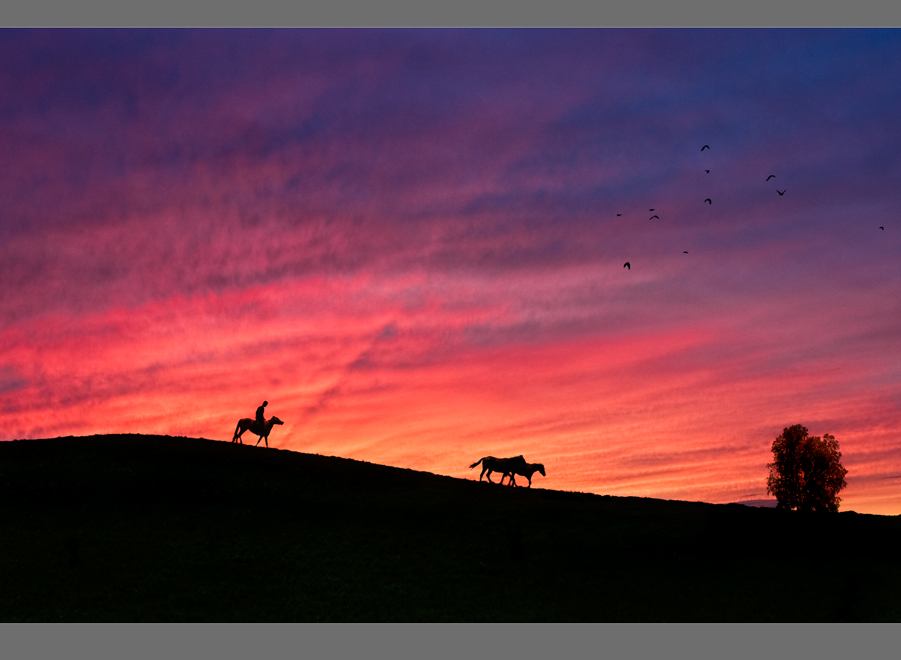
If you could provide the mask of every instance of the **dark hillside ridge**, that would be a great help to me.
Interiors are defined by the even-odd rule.
[[[0,621],[686,621],[898,621],[901,617],[901,574],[895,559],[901,538],[901,518],[852,513],[806,515],[767,508],[598,495],[541,488],[513,488],[358,461],[202,439],[133,434],[0,442],[0,578],[6,586],[0,593]]]

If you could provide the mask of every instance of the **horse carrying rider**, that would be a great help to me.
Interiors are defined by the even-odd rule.
[[[264,401],[262,405],[257,408],[256,413],[256,417],[255,421],[258,427],[261,431],[265,429],[265,408],[268,404],[268,401]]]

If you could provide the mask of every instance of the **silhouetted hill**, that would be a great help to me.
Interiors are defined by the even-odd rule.
[[[766,508],[603,496],[538,488],[512,488],[351,460],[200,439],[135,435],[0,442],[0,572],[0,621],[600,621],[898,621],[901,617],[897,596],[901,578],[894,559],[901,533],[901,518],[844,513],[808,516]]]

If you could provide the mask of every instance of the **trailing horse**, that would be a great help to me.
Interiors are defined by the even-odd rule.
[[[268,447],[268,436],[272,429],[273,425],[281,425],[284,423],[278,418],[274,416],[264,423],[263,428],[260,428],[256,420],[249,418],[243,418],[238,421],[233,438],[233,442],[239,441],[243,444],[241,437],[244,432],[249,430],[252,433],[260,436],[255,446],[259,445],[259,441],[265,439],[267,449]]]
[[[510,465],[510,480],[507,485],[515,486],[515,474],[528,477],[529,483],[529,487],[531,487],[531,478],[536,471],[540,472],[542,476],[546,476],[544,465],[539,463],[533,464],[529,464],[524,462],[521,464]]]
[[[484,474],[488,473],[488,481],[492,483],[490,476],[492,472],[498,472],[502,474],[500,482],[502,484],[505,476],[509,476],[512,480],[511,466],[522,466],[527,465],[523,456],[522,455],[512,458],[497,458],[490,456],[484,457],[469,466],[471,470],[481,463],[483,467],[480,477],[480,483]]]

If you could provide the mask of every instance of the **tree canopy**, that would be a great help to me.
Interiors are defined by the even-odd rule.
[[[806,511],[822,511],[837,512],[841,499],[837,495],[846,485],[845,477],[847,470],[840,464],[841,455],[838,442],[832,435],[826,434],[821,437],[808,435],[808,429],[798,424],[787,428],[774,441],[772,447],[774,462],[767,465],[770,473],[767,479],[767,492],[777,498],[779,508]]]

